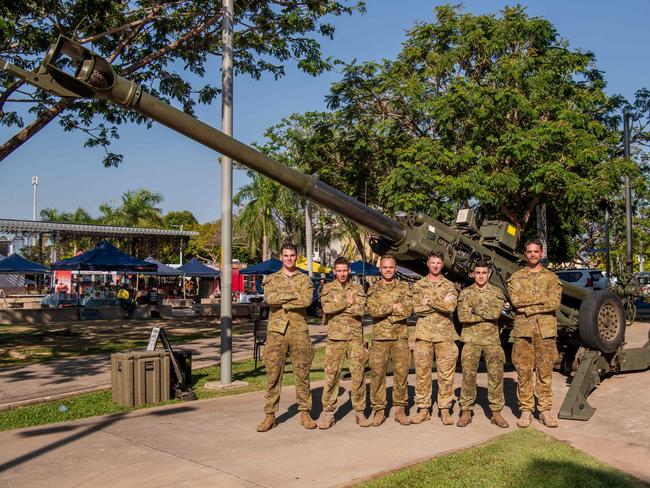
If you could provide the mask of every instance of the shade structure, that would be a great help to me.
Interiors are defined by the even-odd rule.
[[[100,271],[133,272],[148,272],[157,271],[158,265],[153,263],[138,259],[123,252],[107,241],[102,241],[94,248],[80,255],[53,263],[52,268],[56,270],[77,270]]]
[[[282,264],[280,260],[274,258],[267,260],[248,267],[244,269],[240,270],[240,274],[245,275],[266,275],[277,272],[281,269]]]
[[[168,276],[179,276],[183,273],[177,269],[173,268],[162,263],[154,259],[153,257],[149,256],[144,260],[150,263],[156,264],[158,266],[157,271],[153,272],[144,272],[143,274],[147,275]]]
[[[216,278],[220,276],[220,271],[214,269],[200,262],[197,258],[194,258],[177,269],[186,276],[191,277],[199,277]]]
[[[30,261],[17,254],[13,254],[1,260],[0,261],[0,273],[7,274],[49,274],[51,269],[38,263]]]
[[[366,262],[359,260],[361,261],[355,261],[350,264],[350,271],[351,275],[356,276],[360,275],[371,276],[380,276],[379,268],[370,263]]]
[[[328,273],[332,271],[331,269],[317,262],[312,262],[312,271],[315,273]],[[307,258],[301,255],[297,258],[296,265],[300,269],[308,271],[308,267]]]

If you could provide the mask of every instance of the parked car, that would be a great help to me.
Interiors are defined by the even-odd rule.
[[[562,280],[571,284],[591,291],[598,290],[607,290],[610,286],[610,281],[601,270],[593,269],[567,269],[563,270],[554,270],[555,274]]]
[[[640,272],[635,274],[635,279],[636,283],[640,290],[642,296],[650,298],[650,272]]]

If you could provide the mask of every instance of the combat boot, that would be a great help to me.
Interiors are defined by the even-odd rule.
[[[448,408],[444,408],[439,410],[440,417],[443,425],[452,425],[455,423],[454,422],[449,409]]]
[[[426,421],[430,420],[431,416],[430,416],[428,408],[419,408],[417,414],[415,415],[410,418],[412,424],[419,424],[425,421]]]
[[[323,412],[319,420],[318,428],[322,430],[326,430],[332,427],[335,423],[334,413],[332,412],[327,411]]]
[[[462,410],[458,420],[456,424],[459,427],[465,427],[471,423],[472,421],[472,411],[470,410]]]
[[[492,411],[491,423],[496,425],[501,428],[508,428],[509,426],[508,422],[503,418],[500,411]]]
[[[366,418],[363,412],[356,412],[355,416],[355,420],[357,424],[361,427],[369,427],[371,424],[370,419]]]
[[[371,422],[371,426],[373,427],[377,427],[381,425],[384,422],[385,418],[385,413],[383,409],[375,411]]]
[[[523,410],[521,413],[520,417],[517,421],[517,426],[522,428],[526,428],[530,426],[532,419],[532,412],[528,410]]]
[[[274,414],[266,414],[265,418],[264,419],[257,427],[257,432],[266,432],[277,426],[277,423]]]
[[[394,417],[395,421],[399,423],[404,426],[410,425],[411,422],[409,418],[405,413],[405,411],[404,407],[396,407],[395,410]]]
[[[554,415],[549,411],[545,411],[540,413],[539,417],[539,421],[547,427],[551,428],[555,428],[558,427],[558,422]]]
[[[301,411],[300,416],[300,425],[301,425],[307,429],[314,429],[318,428],[316,423],[312,418],[309,412],[307,411]]]

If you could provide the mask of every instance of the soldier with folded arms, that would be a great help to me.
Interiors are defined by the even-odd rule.
[[[476,378],[480,359],[482,354],[486,365],[488,380],[488,399],[491,412],[491,422],[502,428],[507,428],[510,424],[500,415],[505,403],[503,384],[503,379],[505,356],[500,340],[498,325],[498,321],[506,302],[503,291],[489,283],[491,271],[487,262],[480,260],[475,263],[473,271],[474,284],[461,291],[458,300],[458,318],[462,325],[461,340],[464,344],[461,355],[462,373],[462,383],[460,399],[461,414],[456,425],[465,428],[472,420],[472,412],[477,395]]]
[[[364,414],[366,403],[366,392],[364,376],[366,359],[361,319],[364,312],[366,299],[363,286],[350,282],[349,261],[344,257],[338,257],[334,263],[334,281],[324,285],[320,297],[327,327],[327,342],[325,356],[325,383],[323,393],[323,412],[319,420],[319,429],[327,429],[333,426],[343,363],[347,354],[352,383],[351,397],[356,423],[362,427],[369,427],[370,423]]]
[[[312,403],[309,375],[313,356],[313,349],[306,321],[306,309],[313,301],[313,286],[308,276],[300,272],[296,267],[297,251],[296,246],[290,243],[283,243],[281,250],[282,269],[266,277],[263,282],[265,301],[270,307],[267,335],[264,351],[264,360],[267,376],[267,385],[265,399],[265,418],[257,427],[257,432],[265,432],[276,426],[275,414],[278,410],[286,357],[290,353],[295,380],[296,398],[300,415],[300,424],[309,430],[318,427],[310,414]]]

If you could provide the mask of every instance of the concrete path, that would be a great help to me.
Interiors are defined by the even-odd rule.
[[[110,369],[110,354],[95,354],[66,359],[0,368],[0,411],[12,409],[20,406],[77,395],[82,393],[107,389],[111,386]],[[220,338],[205,338],[182,344],[172,344],[175,350],[192,350],[194,369],[217,365],[220,358]],[[244,333],[233,336],[233,360],[237,361],[253,357],[253,333]],[[314,343],[322,343],[326,337],[325,328],[320,326],[310,326],[310,333]]]
[[[479,395],[473,423],[465,429],[441,425],[437,419],[416,426],[402,427],[389,418],[382,427],[362,429],[355,425],[349,402],[349,381],[343,382],[337,424],[329,431],[307,431],[299,426],[292,387],[284,387],[280,409],[280,425],[268,433],[258,434],[254,428],[262,417],[263,391],[143,410],[123,415],[100,417],[0,433],[0,486],[25,487],[94,486],[138,487],[143,486],[324,487],[345,485],[426,459],[484,442],[504,433],[488,422],[485,374],[479,377]],[[650,482],[650,429],[646,420],[650,405],[650,371],[609,378],[590,396],[590,403],[598,409],[590,422],[560,421],[559,429],[546,429],[535,421],[535,426],[605,461]],[[515,372],[507,371],[505,380],[506,400],[505,417],[513,426],[516,419]],[[645,342],[650,323],[631,328],[627,338],[631,346]],[[553,380],[557,410],[567,390],[564,379],[559,373]],[[322,382],[312,385],[315,415],[321,412]]]

